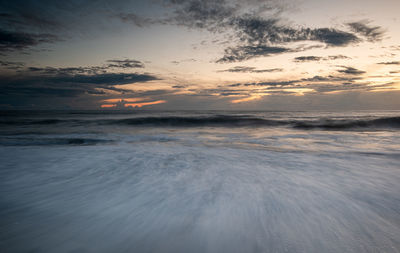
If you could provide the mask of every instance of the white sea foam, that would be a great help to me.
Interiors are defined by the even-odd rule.
[[[43,135],[8,135],[1,138],[22,138],[58,140],[110,140],[106,142],[91,142],[51,143],[40,145],[29,143],[14,145],[9,143],[0,147],[0,218],[0,252],[243,252],[400,252],[400,172],[399,133],[395,131],[377,131],[369,132],[278,129],[208,128],[181,129],[115,129],[106,133],[78,133]]]

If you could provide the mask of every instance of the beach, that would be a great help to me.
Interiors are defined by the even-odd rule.
[[[0,139],[0,192],[0,252],[7,252],[400,252],[400,111],[316,112],[249,112],[205,111],[163,112],[141,111],[102,112],[78,111],[8,112],[2,112]]]

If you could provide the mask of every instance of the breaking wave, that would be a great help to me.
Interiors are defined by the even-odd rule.
[[[135,126],[172,127],[289,127],[307,130],[308,129],[342,130],[351,129],[400,128],[400,117],[393,117],[346,119],[332,119],[328,118],[306,119],[270,119],[261,117],[249,116],[238,116],[217,115],[213,116],[161,116],[137,117],[121,119],[89,119],[85,120],[79,119],[53,119],[25,120],[1,120],[0,124],[5,125],[47,125],[64,124],[87,125],[116,125]]]
[[[188,127],[210,126],[223,127],[270,127],[285,126],[304,129],[312,129],[316,128],[327,129],[341,129],[364,128],[379,128],[383,127],[400,128],[400,117],[389,117],[365,120],[360,119],[354,120],[347,120],[339,119],[341,120],[328,119],[306,120],[276,120],[253,117],[239,116],[212,116],[210,117],[151,117],[135,118],[119,120],[114,123],[136,126],[144,125],[159,126]]]
[[[296,122],[294,125],[295,128],[307,129],[311,129],[316,128],[337,130],[344,129],[367,128],[400,128],[400,117],[384,117],[386,118],[381,118],[365,120],[361,119],[353,120],[337,120],[325,119],[316,121],[312,121]]]

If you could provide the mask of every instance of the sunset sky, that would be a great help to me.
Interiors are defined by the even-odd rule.
[[[400,109],[400,0],[287,0],[283,1],[267,0],[220,1],[200,0],[141,0],[133,1],[111,0],[87,0],[65,1],[41,0],[6,0],[0,2],[0,109],[83,109],[136,108],[173,110],[179,109],[246,110],[341,110],[364,109]]]

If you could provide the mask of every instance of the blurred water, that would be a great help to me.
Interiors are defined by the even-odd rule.
[[[400,252],[400,132],[395,119],[399,117],[400,112],[312,112],[112,112],[2,112],[0,126],[0,252]],[[341,127],[326,127],[327,124],[341,124]],[[313,127],[296,127],[305,122]],[[271,121],[285,124],[266,124]]]

